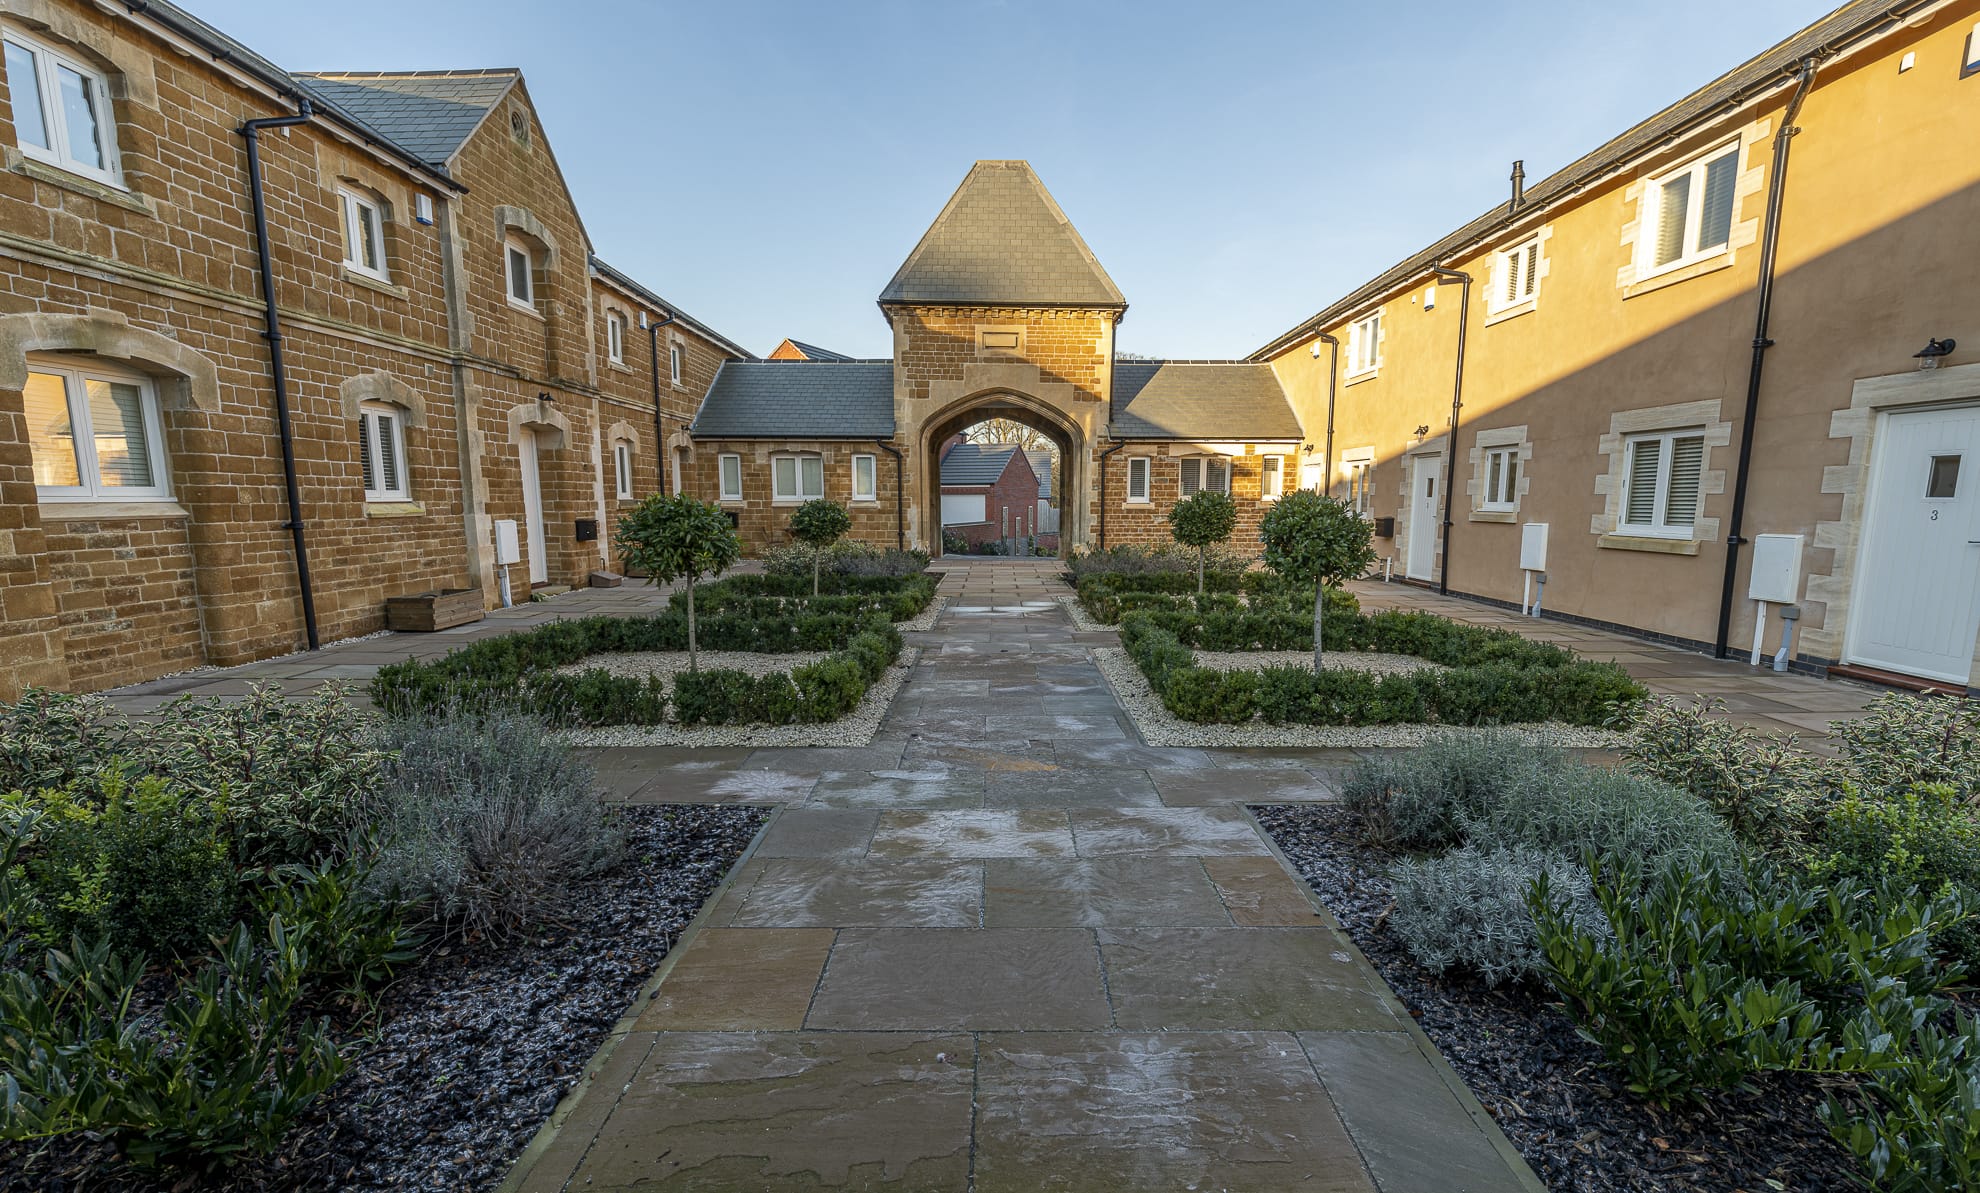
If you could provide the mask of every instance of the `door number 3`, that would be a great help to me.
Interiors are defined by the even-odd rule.
[[[1939,520],[1940,515],[1940,511],[1936,509],[1930,510],[1929,518],[1934,521]]]

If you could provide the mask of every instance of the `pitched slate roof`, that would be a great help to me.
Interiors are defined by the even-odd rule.
[[[1125,307],[1126,300],[1026,161],[978,161],[880,295],[880,303]]]
[[[663,313],[671,313],[677,322],[707,339],[721,350],[739,359],[754,359],[751,353],[706,325],[687,315],[678,308],[595,255],[590,255],[589,260],[590,267],[597,275],[631,293]]]
[[[1929,6],[1931,0],[1853,0],[1526,189],[1517,211],[1505,202],[1404,260],[1258,349],[1249,359],[1264,360],[1306,340],[1426,274],[1431,267],[1502,232],[1509,225],[1527,220],[1553,203],[1573,198],[1606,173],[1695,129],[1709,127],[1751,101],[1793,83],[1798,64],[1812,56],[1822,58],[1901,26],[1915,11]]]
[[[1039,483],[1039,498],[1049,499],[1052,495],[1052,453],[1044,450],[1027,450],[1025,454]]]
[[[848,355],[833,351],[792,339],[787,341],[802,354],[805,359],[815,361],[848,361],[855,359]]]
[[[1116,361],[1109,434],[1115,439],[1178,439],[1251,442],[1302,439],[1302,429],[1270,365],[1244,362],[1148,361]]]
[[[940,483],[945,486],[986,486],[994,484],[1002,476],[1018,449],[1010,445],[983,445],[966,442],[953,446],[940,460]]]
[[[722,364],[689,430],[695,438],[886,439],[894,434],[892,360],[808,361],[732,360]]]
[[[338,104],[425,161],[437,165],[448,161],[519,78],[519,70],[503,68],[478,70],[398,72],[307,72],[296,75],[305,88]]]

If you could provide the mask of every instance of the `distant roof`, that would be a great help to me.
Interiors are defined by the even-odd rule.
[[[1930,6],[1930,0],[1853,0],[1526,189],[1517,212],[1504,202],[1381,274],[1252,353],[1252,360],[1268,358],[1353,314],[1426,273],[1433,265],[1515,223],[1529,219],[1548,204],[1571,198],[1608,171],[1678,137],[1690,129],[1725,119],[1745,103],[1791,83],[1798,65],[1811,56],[1825,57],[1856,41],[1899,27],[1912,12]]]
[[[1302,429],[1271,367],[1263,363],[1225,362],[1121,361],[1115,363],[1110,432],[1114,439],[1179,439],[1250,442],[1303,439]]]
[[[951,448],[940,460],[940,483],[945,486],[985,486],[993,484],[1002,476],[1018,449],[1012,445],[987,445],[965,442]]]
[[[1025,455],[1039,481],[1039,497],[1049,499],[1052,495],[1052,467],[1053,453],[1043,450],[1026,450]]]
[[[801,359],[816,361],[847,361],[854,360],[851,356],[792,339],[786,338],[779,347],[787,345],[794,349]]]
[[[593,254],[588,262],[595,273],[629,291],[660,311],[672,314],[679,323],[694,331],[738,359],[754,359],[751,353],[706,325],[682,312],[678,307],[662,298],[624,273],[611,266]]]
[[[521,75],[513,68],[400,72],[302,72],[296,76],[310,90],[328,98],[429,163],[437,165],[448,161]]]
[[[731,360],[722,364],[692,424],[691,433],[698,438],[884,439],[893,436],[893,361],[797,361]]]
[[[1026,161],[978,161],[880,295],[881,303],[902,303],[1126,307],[1126,300]]]

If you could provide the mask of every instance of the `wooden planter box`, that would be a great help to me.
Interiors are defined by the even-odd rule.
[[[432,632],[481,620],[486,613],[480,588],[443,590],[388,598],[386,602],[387,629],[405,632]]]

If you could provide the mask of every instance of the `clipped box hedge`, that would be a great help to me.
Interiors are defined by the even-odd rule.
[[[731,611],[755,618],[831,613],[861,617],[872,612],[883,612],[893,621],[909,620],[924,611],[936,595],[938,578],[924,574],[904,576],[852,576],[827,574],[821,577],[820,595],[813,597],[809,573],[802,576],[751,574],[738,575],[697,587],[695,597],[698,616]],[[686,591],[678,591],[669,596],[671,610],[685,615]]]
[[[1269,723],[1332,726],[1426,723],[1472,726],[1555,721],[1584,726],[1604,724],[1617,703],[1635,703],[1649,694],[1618,665],[1578,660],[1564,648],[1529,640],[1511,631],[1467,625],[1422,612],[1342,613],[1326,617],[1324,630],[1330,651],[1406,654],[1444,665],[1405,674],[1376,675],[1342,666],[1316,672],[1300,665],[1226,671],[1196,666],[1193,647],[1220,651],[1312,649],[1311,624],[1280,613],[1199,613],[1142,611],[1126,614],[1121,624],[1122,643],[1172,715],[1193,722],[1242,723],[1261,717]]]
[[[388,714],[435,713],[451,708],[511,707],[536,712],[559,726],[654,725],[664,721],[670,701],[665,681],[655,675],[639,678],[613,675],[601,669],[562,674],[557,670],[599,653],[683,652],[687,646],[685,614],[671,612],[652,618],[595,617],[556,622],[528,631],[486,639],[431,661],[410,660],[381,668],[368,689],[374,701]],[[807,613],[794,618],[756,618],[730,613],[696,619],[701,649],[774,653],[828,650],[828,658],[760,678],[722,669],[676,675],[671,701],[681,722],[694,724],[819,722],[846,715],[899,656],[903,639],[884,613],[871,612],[860,618],[844,613]]]

